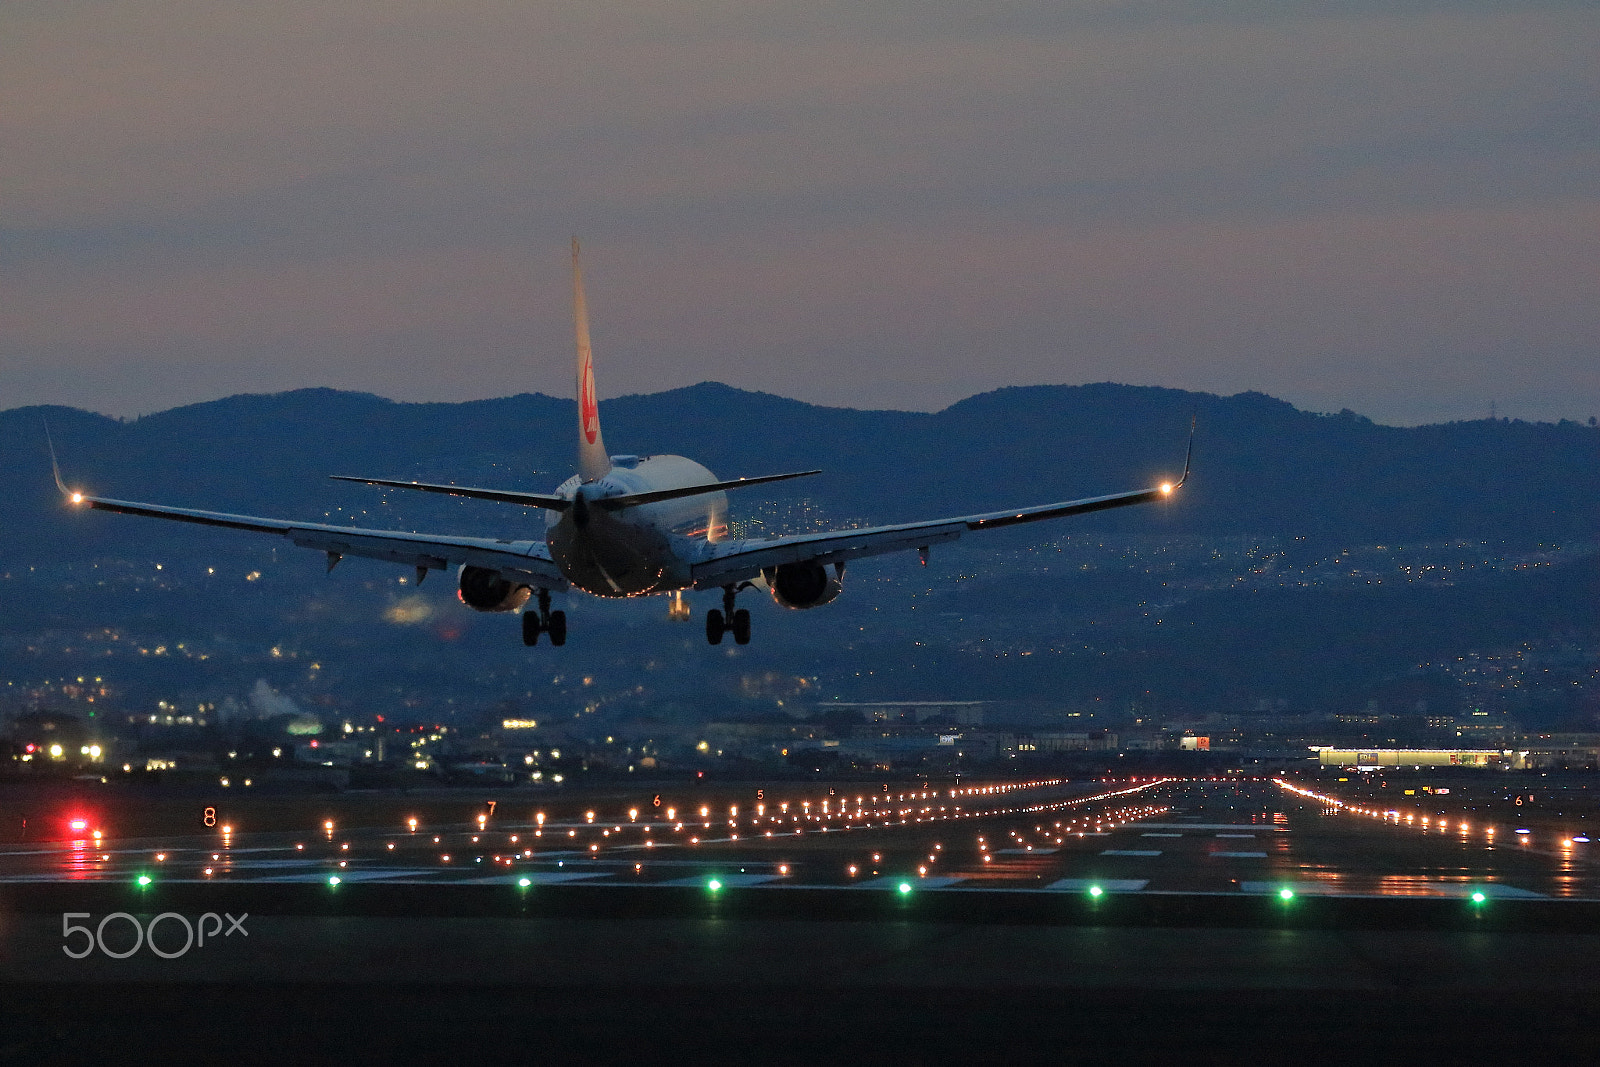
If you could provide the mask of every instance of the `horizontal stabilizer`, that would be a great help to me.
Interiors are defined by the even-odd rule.
[[[549,495],[503,490],[424,483],[419,482],[345,476],[328,476],[333,479],[387,487],[417,490],[470,498],[512,503],[558,511],[563,511],[571,506],[571,501],[565,498]]]
[[[610,510],[615,510],[674,499],[717,492],[819,474],[820,470],[805,471],[731,480],[712,483],[593,499],[591,504]]]

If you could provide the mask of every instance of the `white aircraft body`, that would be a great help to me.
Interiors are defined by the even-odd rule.
[[[56,466],[55,482],[73,506],[274,534],[297,545],[327,553],[329,571],[344,555],[382,559],[415,567],[419,584],[430,571],[456,566],[460,600],[483,612],[522,612],[523,641],[531,646],[545,633],[556,646],[566,643],[566,613],[550,609],[550,593],[577,589],[599,597],[672,596],[672,617],[688,618],[684,591],[722,589],[723,605],[706,613],[706,638],[715,645],[729,632],[740,645],[750,640],[750,612],[734,607],[738,591],[762,587],[783,607],[808,610],[838,597],[848,560],[915,548],[926,562],[929,547],[977,531],[1151,502],[1169,497],[1188,477],[1189,458],[1177,483],[1058,503],[894,525],[748,540],[728,538],[726,490],[817,474],[815,470],[720,482],[706,467],[682,456],[608,455],[601,434],[577,240],[573,241],[573,297],[577,355],[578,439],[577,473],[548,494],[335,475],[340,480],[517,504],[545,510],[547,522],[544,540],[511,540],[356,528],[232,514],[110,499],[67,488]]]

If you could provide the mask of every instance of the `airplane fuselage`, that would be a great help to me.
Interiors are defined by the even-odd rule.
[[[727,537],[727,495],[720,491],[613,510],[604,507],[605,498],[714,483],[717,479],[707,468],[682,456],[664,455],[643,457],[616,456],[607,475],[586,483],[575,475],[556,489],[555,495],[574,501],[574,506],[560,513],[548,512],[546,540],[553,560],[573,586],[600,597],[623,597],[663,593],[692,586],[691,564],[704,557],[706,547]]]

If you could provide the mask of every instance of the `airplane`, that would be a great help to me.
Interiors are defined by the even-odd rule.
[[[544,540],[515,540],[357,528],[240,515],[112,499],[66,487],[50,442],[55,483],[71,506],[279,535],[298,546],[326,553],[329,573],[344,556],[373,558],[414,566],[419,585],[431,571],[456,567],[458,598],[474,611],[521,613],[522,639],[530,647],[546,634],[554,646],[566,644],[566,612],[551,609],[551,594],[575,590],[605,598],[669,595],[672,619],[689,618],[686,591],[722,590],[722,606],[706,612],[706,641],[715,646],[729,633],[740,646],[750,642],[750,611],[735,606],[736,594],[750,588],[765,590],[783,608],[809,609],[831,602],[839,595],[849,560],[915,549],[926,566],[930,547],[975,532],[1169,499],[1187,480],[1193,449],[1193,424],[1181,478],[1153,487],[1030,507],[883,526],[754,539],[729,539],[727,491],[819,474],[817,469],[721,481],[701,464],[679,455],[610,455],[602,438],[578,242],[572,239],[573,310],[576,347],[577,472],[548,494],[333,474],[334,480],[516,504],[546,512]]]

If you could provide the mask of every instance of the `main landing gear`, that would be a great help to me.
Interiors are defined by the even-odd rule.
[[[530,647],[536,645],[541,632],[547,633],[553,646],[561,646],[565,643],[567,631],[566,617],[564,611],[559,610],[551,612],[550,607],[550,595],[547,589],[539,589],[538,594],[538,611],[524,611],[521,617],[523,643]]]
[[[734,609],[737,587],[730,585],[723,588],[723,609],[711,609],[706,615],[706,634],[708,642],[713,645],[719,645],[724,634],[729,632],[733,634],[735,642],[740,645],[748,644],[750,639],[750,617],[747,609]]]

